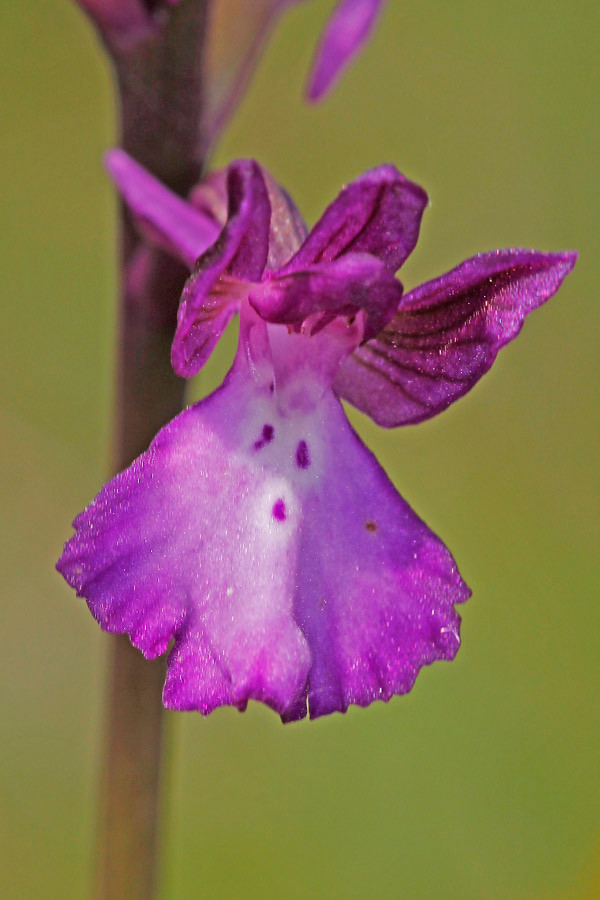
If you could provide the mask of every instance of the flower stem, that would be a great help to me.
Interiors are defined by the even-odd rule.
[[[164,714],[161,701],[164,661],[147,662],[124,636],[113,637],[108,678],[106,735],[100,801],[95,890],[96,900],[149,900],[156,896],[160,781]],[[119,92],[121,144],[125,150],[175,191],[184,196],[202,174],[202,66],[207,0],[183,0],[160,31],[126,51],[112,49]],[[187,273],[179,263],[141,243],[126,209],[121,206],[121,294],[115,410],[113,468],[119,471],[145,450],[157,431],[182,409],[185,383],[173,373],[170,363],[170,346],[174,331],[177,304]]]

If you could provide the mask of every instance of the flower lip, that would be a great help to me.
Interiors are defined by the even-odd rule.
[[[312,718],[410,691],[420,668],[437,660],[452,659],[458,650],[460,619],[453,606],[470,596],[449,553],[400,497],[386,475],[349,426],[340,404],[329,389],[316,408],[278,411],[277,398],[237,366],[217,393],[180,414],[158,434],[148,451],[109,483],[74,522],[75,532],[62,554],[57,568],[82,597],[104,631],[129,634],[132,643],[150,659],[163,654],[172,643],[163,698],[167,707],[208,713],[225,703],[243,710],[250,699],[267,703],[288,722],[304,717],[309,709]],[[258,434],[269,440],[259,453],[253,446]],[[303,339],[291,334],[292,345]]]

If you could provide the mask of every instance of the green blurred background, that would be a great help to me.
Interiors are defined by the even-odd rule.
[[[162,893],[163,898],[453,898],[577,900],[600,897],[600,803],[599,604],[597,544],[598,328],[598,0],[482,3],[477,0],[391,0],[372,44],[330,98],[317,109],[304,106],[300,94],[316,37],[332,2],[309,2],[290,13],[278,29],[240,112],[219,146],[216,163],[254,155],[288,187],[311,222],[344,183],[366,168],[388,160],[426,187],[432,197],[418,249],[402,274],[407,287],[444,271],[478,250],[514,246],[579,249],[581,260],[557,297],[531,320],[474,392],[431,423],[385,433],[354,413],[352,419],[411,505],[449,545],[475,595],[464,609],[463,645],[455,663],[424,670],[409,697],[285,729],[271,712],[253,704],[245,715],[222,709],[205,721],[198,714],[169,715]],[[4,898],[84,898],[91,865],[105,656],[109,640],[52,568],[75,515],[97,492],[107,471],[115,323],[115,202],[99,159],[115,137],[110,76],[91,30],[69,0],[0,1],[2,220],[0,255],[3,292],[0,440],[3,673],[0,684],[0,895]],[[218,384],[233,349],[233,332],[193,391],[196,397]]]

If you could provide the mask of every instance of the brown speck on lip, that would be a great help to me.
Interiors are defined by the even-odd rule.
[[[377,532],[377,525],[373,520],[369,520],[365,522],[365,529],[370,532],[373,533]]]

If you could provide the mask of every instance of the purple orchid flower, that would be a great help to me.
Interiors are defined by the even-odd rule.
[[[447,548],[410,509],[348,423],[339,399],[344,396],[382,425],[406,424],[433,416],[468,391],[492,364],[500,348],[517,335],[527,314],[547,300],[574,266],[577,254],[511,250],[481,254],[405,296],[394,274],[415,246],[427,196],[390,165],[371,170],[344,189],[309,234],[291,200],[255,162],[237,162],[186,205],[118,150],[109,158],[109,168],[146,233],[194,268],[182,299],[171,359],[177,372],[188,377],[200,370],[232,315],[241,315],[237,357],[221,388],[174,419],[130,467],[107,484],[76,522],[57,567],[106,631],[124,633],[150,659],[164,653],[172,640],[163,699],[166,707],[207,713],[226,703],[244,709],[250,698],[266,703],[288,721],[325,714],[409,692],[422,665],[456,656],[461,620],[454,606],[471,596]],[[228,202],[225,224],[211,247],[206,245],[223,220],[225,194]]]

